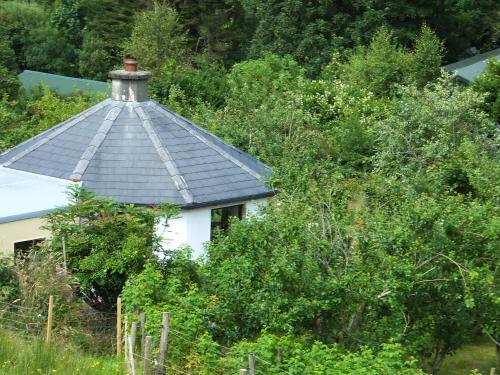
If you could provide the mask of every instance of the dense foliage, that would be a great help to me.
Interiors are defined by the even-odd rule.
[[[98,99],[80,95],[61,98],[44,89],[32,97],[19,94],[15,73],[24,67],[102,79],[121,54],[139,57],[154,74],[150,87],[150,95],[271,166],[274,172],[269,184],[279,191],[260,215],[232,223],[228,232],[208,243],[206,258],[193,261],[187,248],[157,257],[163,251],[151,228],[160,215],[170,217],[176,213],[171,204],[152,210],[141,207],[121,206],[75,189],[71,206],[48,217],[54,236],[49,249],[59,258],[65,243],[69,269],[79,293],[98,308],[111,310],[116,296],[121,295],[130,320],[145,311],[148,332],[158,337],[161,313],[169,310],[173,319],[169,357],[178,370],[204,374],[235,373],[250,350],[266,361],[260,364],[266,373],[335,374],[353,373],[386,374],[437,372],[444,358],[481,332],[499,341],[500,300],[498,293],[500,250],[498,128],[498,62],[490,62],[487,71],[470,86],[462,86],[440,70],[444,61],[455,58],[473,45],[488,48],[495,45],[498,21],[494,1],[410,4],[397,2],[326,3],[267,1],[186,1],[125,3],[63,0],[30,3],[0,2],[0,34],[7,36],[0,44],[1,63],[0,150],[6,149],[91,106]],[[7,275],[0,280],[3,295],[20,293]]]
[[[36,1],[4,1],[0,3],[0,39],[15,51],[17,69],[30,69],[101,80],[106,79],[106,74],[124,55],[131,54],[141,58],[150,69],[156,67],[150,59],[181,54],[196,65],[199,61],[220,62],[227,67],[240,60],[260,58],[269,52],[281,56],[289,55],[306,69],[309,76],[317,76],[334,53],[348,53],[349,49],[369,42],[380,26],[388,27],[406,48],[412,48],[422,25],[427,24],[445,42],[446,60],[451,62],[468,54],[469,49],[489,50],[498,45],[500,19],[496,0],[486,0],[465,2],[456,0],[427,3],[409,3],[401,0],[348,2],[337,0],[318,3],[314,1],[252,0],[182,0],[163,1],[159,0],[124,1],[106,0],[40,0]]]
[[[92,304],[108,307],[113,305],[129,275],[139,273],[147,262],[165,256],[158,242],[153,228],[159,217],[170,218],[176,214],[176,208],[167,204],[155,210],[131,205],[120,206],[107,199],[97,198],[84,188],[74,186],[71,192],[71,200],[67,209],[56,210],[47,217],[47,228],[53,233],[52,246],[54,250],[62,252],[63,246],[67,256],[67,267],[77,279],[84,295]]]
[[[488,63],[486,70],[477,78],[473,84],[475,89],[479,92],[485,94],[484,105],[484,109],[493,116],[497,123],[500,122],[500,62],[495,59],[490,59]]]

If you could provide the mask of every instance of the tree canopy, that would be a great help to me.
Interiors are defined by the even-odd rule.
[[[183,329],[184,341],[174,337],[169,357],[179,369],[201,373],[233,373],[242,366],[240,353],[255,352],[267,361],[266,373],[340,374],[361,372],[369,374],[436,374],[444,359],[481,333],[499,342],[499,275],[500,253],[498,125],[499,63],[491,60],[485,72],[469,86],[461,85],[440,68],[444,63],[465,55],[470,47],[488,49],[498,42],[498,14],[495,1],[413,3],[397,1],[328,2],[243,0],[150,2],[49,0],[29,3],[9,1],[0,4],[0,152],[15,145],[89,107],[99,99],[86,95],[59,97],[45,88],[28,96],[19,91],[15,74],[24,67],[103,80],[123,56],[132,56],[155,73],[149,85],[149,96],[186,116],[234,146],[248,152],[273,168],[270,184],[279,192],[258,215],[244,220],[233,219],[227,233],[220,232],[206,246],[206,257],[192,261],[189,247],[157,257],[163,251],[151,227],[160,215],[173,216],[176,209],[168,204],[153,208],[118,205],[81,190],[74,191],[71,206],[50,215],[48,227],[53,233],[47,252],[60,255],[64,237],[71,276],[89,302],[105,310],[111,309],[116,296],[121,295],[130,320],[140,311],[152,316],[145,329],[156,335],[161,312],[171,311],[173,330]],[[15,288],[6,275],[4,294],[12,295]],[[284,349],[284,358],[277,359],[277,349]]]

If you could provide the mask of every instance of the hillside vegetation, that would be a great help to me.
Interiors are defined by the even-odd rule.
[[[100,99],[83,94],[61,98],[45,88],[29,95],[20,91],[15,73],[25,68],[100,79],[125,56],[138,57],[140,66],[152,70],[149,95],[274,168],[269,184],[279,192],[259,216],[242,221],[234,219],[226,232],[219,232],[206,246],[206,258],[192,261],[189,247],[165,254],[150,226],[162,216],[172,217],[178,210],[168,203],[153,209],[119,205],[75,188],[71,206],[49,215],[47,227],[54,233],[33,263],[6,264],[0,274],[0,299],[44,313],[49,288],[58,301],[56,334],[67,334],[63,317],[81,313],[81,299],[104,313],[113,313],[119,295],[130,323],[143,313],[147,314],[146,331],[158,339],[162,312],[172,315],[169,360],[178,372],[197,374],[230,374],[245,366],[249,351],[263,359],[258,368],[265,374],[437,374],[446,359],[480,336],[500,342],[499,264],[500,252],[498,125],[499,63],[490,62],[484,74],[467,87],[440,69],[444,63],[466,54],[467,47],[494,48],[498,42],[498,3],[488,0],[469,2],[452,1],[410,5],[399,1],[346,2],[268,1],[208,1],[132,2],[62,0],[0,3],[0,72],[0,150],[7,149],[87,108]],[[61,288],[51,282],[61,269],[63,236],[68,256],[68,279]],[[70,333],[63,339],[75,342]]]

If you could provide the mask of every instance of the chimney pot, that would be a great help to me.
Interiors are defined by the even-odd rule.
[[[137,60],[133,59],[125,59],[124,62],[125,71],[130,72],[137,72],[138,70],[138,64]]]
[[[124,70],[119,70],[111,71],[108,76],[112,81],[112,99],[117,101],[134,102],[148,101],[147,90],[147,80],[151,77],[151,73],[146,71],[138,71],[137,66],[138,64],[136,59],[125,59],[124,64],[125,65]]]

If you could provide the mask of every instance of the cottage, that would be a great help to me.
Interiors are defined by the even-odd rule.
[[[110,98],[0,155],[0,245],[7,254],[16,248],[49,235],[39,231],[40,217],[51,209],[65,204],[65,194],[61,186],[79,182],[99,196],[110,197],[123,204],[156,205],[165,201],[173,202],[182,208],[178,218],[172,220],[165,234],[162,227],[157,229],[165,239],[165,247],[174,248],[186,243],[192,247],[196,256],[203,252],[203,243],[209,240],[213,228],[226,226],[229,217],[250,215],[274,193],[265,183],[271,172],[270,168],[249,155],[231,146],[174,112],[147,97],[147,83],[151,73],[137,70],[137,62],[128,60],[124,70],[111,71],[112,93]],[[19,190],[12,187],[15,180],[21,186],[23,180],[27,183]],[[11,227],[16,226],[16,234],[12,234]]]

